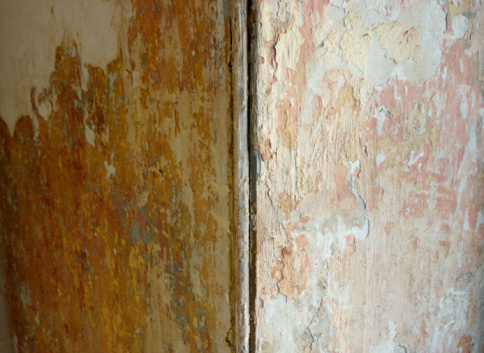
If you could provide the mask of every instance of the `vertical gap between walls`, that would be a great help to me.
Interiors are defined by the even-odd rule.
[[[234,133],[234,186],[235,260],[234,283],[235,313],[235,352],[240,353],[256,352],[256,310],[257,288],[256,228],[257,202],[256,184],[259,171],[260,156],[256,147],[256,110],[253,106],[255,102],[251,97],[251,90],[255,87],[256,71],[251,69],[256,63],[252,45],[256,37],[256,9],[252,0],[231,0],[232,82],[232,90]]]
[[[256,28],[256,2],[251,0],[246,0],[246,10],[248,15],[247,22],[247,31],[248,39],[246,48],[248,61],[247,70],[247,77],[248,93],[247,97],[248,111],[247,119],[248,121],[248,130],[247,137],[249,160],[249,218],[248,222],[249,230],[249,311],[250,318],[249,327],[249,352],[256,352],[256,311],[257,289],[257,235],[256,231],[257,213],[257,189],[258,163],[256,143],[256,122],[255,95],[256,70],[253,69],[256,63],[255,56],[255,51],[253,44],[257,37]]]
[[[248,353],[253,351],[250,346],[251,338],[251,314],[252,310],[251,283],[251,274],[250,221],[249,188],[250,183],[249,128],[249,119],[248,96],[249,89],[248,68],[248,33],[247,26],[248,0],[231,0],[231,50],[233,123],[233,152],[234,222],[235,237],[234,248],[234,297],[235,301],[234,314],[235,321],[234,325],[235,351],[239,353]]]
[[[248,131],[246,136],[248,152],[248,192],[248,244],[249,290],[249,323],[248,352],[255,353],[257,349],[256,344],[256,312],[257,288],[257,236],[256,232],[257,210],[257,189],[256,189],[259,166],[256,143],[256,122],[255,95],[256,70],[253,70],[255,63],[255,53],[253,45],[257,35],[256,30],[256,12],[255,1],[249,0],[245,0],[245,5],[247,16],[246,30],[247,32],[246,54],[247,62],[247,103],[248,107],[247,118]]]

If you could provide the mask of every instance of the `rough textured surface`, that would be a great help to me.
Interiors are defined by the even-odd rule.
[[[225,1],[166,1],[136,0],[35,1],[26,0],[19,2],[2,1],[1,16],[0,155],[0,227],[7,257],[7,294],[9,299],[14,346],[20,352],[229,352],[233,334],[232,258],[233,254],[231,75],[230,70],[230,5]]]
[[[256,194],[253,200],[256,249],[255,337],[253,343],[256,352],[482,352],[484,348],[484,271],[483,259],[484,231],[484,159],[483,10],[479,1],[401,0],[333,0],[282,1],[267,0],[253,2],[251,91],[254,163],[257,168]]]

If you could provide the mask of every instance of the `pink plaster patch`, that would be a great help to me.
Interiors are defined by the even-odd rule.
[[[345,236],[346,242],[346,246],[344,252],[344,256],[345,258],[351,256],[356,250],[356,243],[355,235],[353,234],[349,234]]]
[[[334,181],[336,185],[335,195],[333,198],[333,203],[340,208],[346,211],[354,210],[356,207],[356,198],[354,194],[346,185],[346,180],[350,170],[346,167],[340,165],[336,165],[334,172]]]
[[[439,245],[445,249],[445,258],[447,258],[449,254],[451,243],[450,241],[439,241]]]
[[[424,216],[424,212],[428,207],[428,202],[429,196],[420,192],[419,194],[415,194],[411,196],[405,201],[401,211],[402,216],[414,218],[419,219]]]

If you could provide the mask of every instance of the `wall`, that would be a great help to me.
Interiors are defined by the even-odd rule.
[[[483,10],[479,0],[386,0],[278,1],[253,1],[251,54],[252,164],[257,177],[252,205],[255,231],[255,260],[256,286],[253,348],[258,352],[481,352],[484,348],[484,280],[483,145],[484,93]]]
[[[230,56],[230,7],[228,1],[74,0],[22,1],[0,3],[0,194],[0,227],[7,259],[6,293],[9,300],[12,335],[16,352],[229,352],[234,340],[232,167],[233,159]]]
[[[232,74],[244,81],[244,45],[231,43],[231,33],[238,43],[244,41],[243,6],[234,10],[227,1],[72,0],[22,1],[0,3],[0,193],[1,251],[5,252],[5,288],[14,348],[20,352],[118,352],[225,352],[247,339],[247,304],[241,296],[247,295],[246,188],[247,172],[243,141],[233,131],[243,131],[245,84],[234,85]],[[483,10],[479,0],[335,0],[279,1],[252,1],[251,28],[251,156],[252,290],[252,350],[259,352],[480,352],[484,349],[483,198]],[[9,346],[7,331],[1,329],[0,345]],[[232,110],[240,119],[232,123]]]
[[[0,351],[7,353],[13,352],[13,348],[11,336],[9,311],[8,304],[6,288],[6,271],[7,267],[5,249],[4,239],[0,236]]]

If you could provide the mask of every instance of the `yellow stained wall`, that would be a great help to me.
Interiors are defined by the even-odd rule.
[[[6,287],[14,345],[21,352],[229,352],[233,334],[232,259],[232,136],[230,60],[230,8],[225,1],[172,1],[126,0],[42,1],[24,0],[1,5],[0,61],[1,65],[0,106],[0,230],[7,259]]]

